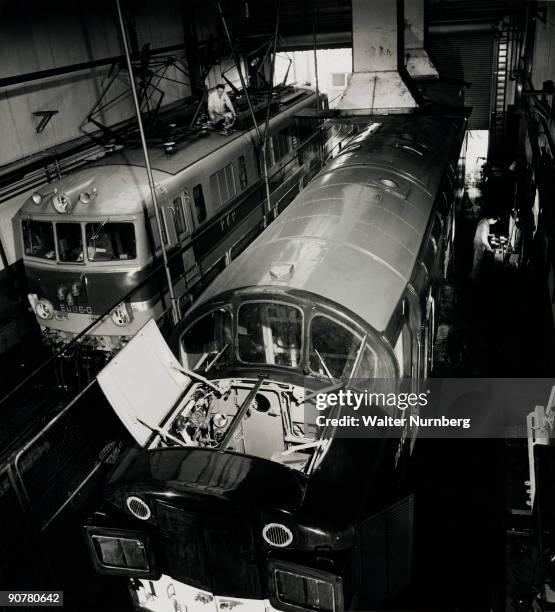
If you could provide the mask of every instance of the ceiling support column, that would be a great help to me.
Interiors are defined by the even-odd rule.
[[[424,47],[424,0],[405,0],[404,5],[405,12],[404,19],[405,23],[404,42],[404,47],[405,64],[407,71],[411,77],[416,79],[423,78],[438,78],[439,76],[437,71]]]
[[[418,105],[403,77],[404,67],[404,39],[403,0],[352,0],[353,60],[353,74],[337,108],[344,113],[353,114],[382,114],[410,112]]]

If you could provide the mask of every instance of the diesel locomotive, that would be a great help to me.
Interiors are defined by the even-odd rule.
[[[142,610],[243,611],[333,611],[374,608],[411,580],[413,497],[402,474],[410,465],[414,431],[371,439],[343,439],[332,425],[319,426],[309,407],[323,387],[386,384],[393,393],[402,380],[417,393],[430,368],[440,290],[447,268],[454,228],[458,162],[466,125],[465,118],[425,115],[386,117],[366,126],[313,180],[285,211],[204,291],[165,345],[151,320],[97,377],[104,393],[137,442],[113,471],[102,503],[84,528],[91,558],[97,572],[126,578],[136,606]]]
[[[130,147],[109,154],[32,195],[19,210],[15,231],[19,239],[31,303],[46,343],[57,349],[94,322],[98,321],[82,340],[78,350],[91,349],[109,355],[114,353],[152,317],[159,319],[168,309],[167,291],[153,270],[161,264],[161,242],[149,188],[142,149]],[[192,140],[151,148],[149,153],[161,215],[162,239],[170,259],[175,295],[179,296],[183,312],[208,283],[251,242],[270,221],[281,212],[322,165],[321,132],[314,122],[296,122],[294,116],[301,110],[315,105],[316,94],[308,89],[288,87],[274,96],[279,107],[270,120],[268,130],[271,203],[265,205],[265,191],[259,159],[259,147],[254,128],[225,135],[216,132]],[[343,134],[334,132],[328,146],[339,146]],[[134,287],[139,287],[131,297],[122,300]]]

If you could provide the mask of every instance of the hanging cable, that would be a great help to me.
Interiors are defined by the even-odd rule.
[[[180,318],[179,308],[174,293],[171,274],[169,267],[162,226],[162,222],[156,194],[156,186],[154,180],[150,163],[147,145],[143,127],[140,108],[134,79],[134,75],[123,17],[120,4],[120,0],[115,0],[117,9],[122,39],[130,80],[130,86],[136,113],[141,141],[144,155],[147,174],[155,215],[158,232],[160,240],[163,262],[168,285],[171,307],[172,318],[174,325],[178,322]]]
[[[267,128],[263,138],[258,125],[247,88],[244,79],[238,54],[231,38],[230,32],[223,12],[220,0],[217,0],[217,4],[218,10],[236,67],[238,71],[242,87],[245,94],[250,113],[262,151],[263,170],[264,176],[267,205],[267,213],[270,209],[270,192],[266,152]],[[276,18],[276,23],[274,39],[274,57],[271,70],[272,71],[271,80],[273,80],[273,70],[275,58],[275,47],[277,44],[278,18]],[[269,100],[271,100],[272,84],[270,81]],[[264,227],[267,224],[266,213],[264,216]],[[279,0],[278,5],[277,15],[279,18]]]
[[[280,0],[277,0],[276,9],[276,15],[272,51],[272,55],[270,69],[269,89],[266,109],[266,113],[264,129],[264,138],[262,146],[262,152],[266,191],[267,208],[266,212],[269,213],[271,209],[270,192],[268,172],[267,151],[270,113],[273,90],[273,83],[275,66],[277,43],[279,26],[280,4]]]
[[[223,11],[220,0],[217,0],[217,5],[218,11],[231,51],[234,62],[240,78],[241,86],[245,95],[248,106],[253,123],[259,142],[262,143],[262,136],[257,123],[252,104],[243,75],[240,59],[232,40]]]
[[[318,70],[317,55],[316,40],[316,13],[315,4],[316,0],[312,0],[312,23],[313,45],[314,61],[315,77],[315,81],[317,110],[320,111],[320,101],[319,89]]]

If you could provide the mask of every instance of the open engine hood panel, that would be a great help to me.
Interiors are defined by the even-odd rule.
[[[188,386],[191,379],[181,371],[181,366],[168,347],[159,330],[154,319],[151,319],[136,335],[108,364],[100,373],[97,378],[99,384],[111,405],[132,436],[140,446],[145,447],[153,432],[145,423],[153,427],[158,427],[164,420]]]

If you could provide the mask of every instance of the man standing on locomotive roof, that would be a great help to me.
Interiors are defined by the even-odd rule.
[[[236,118],[236,114],[231,101],[225,91],[225,86],[222,84],[218,84],[213,92],[208,96],[208,112],[210,120],[215,125],[223,121],[225,127],[229,126]]]

